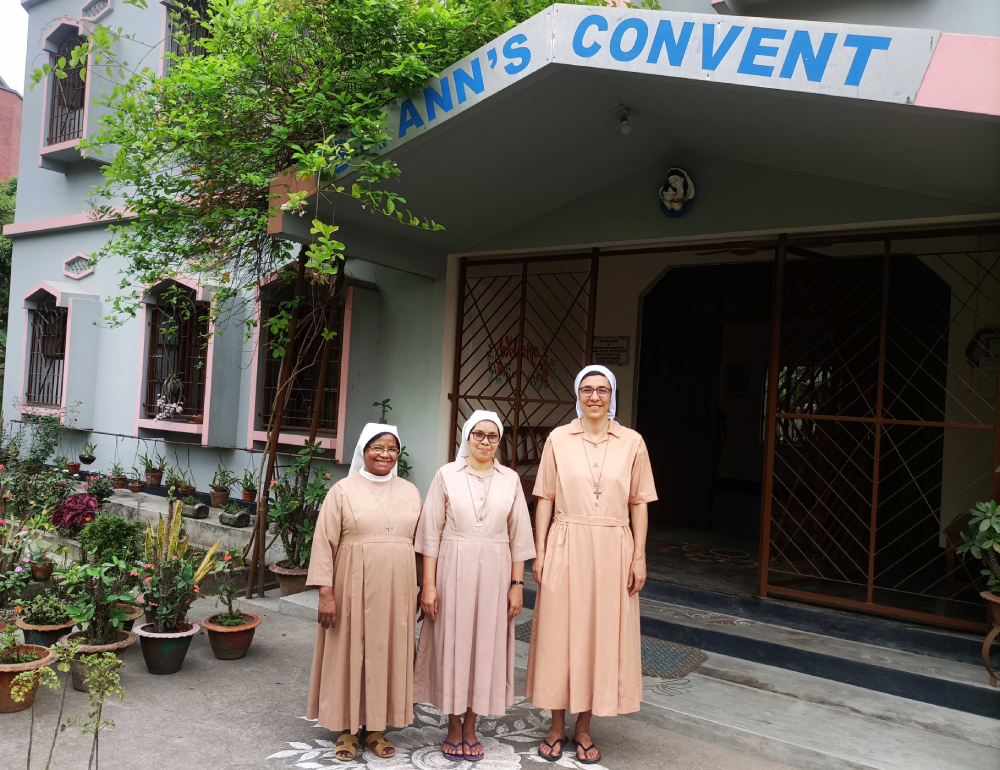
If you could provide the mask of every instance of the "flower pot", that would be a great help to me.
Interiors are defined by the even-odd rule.
[[[141,650],[149,672],[155,675],[167,675],[175,673],[180,670],[192,639],[201,628],[197,623],[179,623],[180,632],[159,634],[152,630],[153,624],[147,622],[133,632],[139,637]]]
[[[256,490],[249,491],[245,489],[242,493],[242,500],[246,502],[255,502],[257,494]]]
[[[95,645],[81,644],[79,648],[80,653],[86,655],[112,652],[121,661],[127,649],[136,642],[137,636],[134,632],[118,631],[118,642],[102,645]],[[70,662],[70,669],[73,687],[76,691],[89,692],[89,687],[86,682],[87,666],[81,661],[75,660]],[[59,642],[61,646],[65,646],[64,641],[71,639],[83,639],[86,632],[76,632],[63,637]]]
[[[75,625],[73,621],[55,625],[38,625],[29,623],[21,618],[15,618],[15,625],[22,630],[25,643],[31,645],[37,645],[49,648],[70,632]]]
[[[68,462],[65,467],[66,471],[70,474],[74,475],[79,473],[81,465],[79,462]]]
[[[230,490],[218,491],[213,488],[210,492],[211,505],[214,507],[221,508],[228,504],[230,496]]]
[[[122,489],[126,488],[128,482],[126,477],[114,477],[112,481],[113,481],[113,489]]]
[[[145,486],[144,482],[139,480],[129,481],[128,486],[129,490],[134,493],[138,493],[142,492]]]
[[[287,562],[277,562],[279,563],[269,565],[269,569],[276,575],[279,582],[280,595],[284,597],[306,591],[306,580],[308,573],[308,568],[295,568],[286,566]]]
[[[239,659],[245,656],[253,640],[255,629],[263,621],[260,616],[249,613],[242,613],[247,622],[238,626],[225,626],[214,623],[219,614],[214,615],[202,622],[202,626],[208,633],[210,643],[216,658],[222,660],[232,660]]]
[[[135,621],[144,614],[144,608],[140,606],[122,603],[117,603],[116,606],[128,609],[130,614],[128,619],[124,622],[124,631],[132,631]]]
[[[31,571],[33,579],[37,582],[45,582],[50,578],[54,568],[54,562],[44,562],[40,563],[36,562],[31,562]]]
[[[990,591],[984,591],[979,595],[986,600],[989,613],[989,619],[993,626],[1000,626],[1000,595],[994,593]]]
[[[37,684],[32,688],[23,701],[19,702],[14,701],[10,692],[14,678],[21,673],[34,670],[55,664],[57,655],[46,648],[35,645],[23,645],[13,648],[19,653],[34,652],[39,656],[38,660],[26,663],[0,664],[0,713],[9,713],[22,711],[32,707]]]
[[[197,489],[193,486],[181,486],[176,489],[178,497],[186,497],[194,494]]]
[[[84,465],[90,465],[96,460],[96,456],[92,455],[88,455],[81,454],[79,457],[79,461]]]
[[[203,424],[204,416],[199,414],[188,418],[187,422],[190,424]]]
[[[145,471],[146,484],[151,488],[158,488],[162,485],[162,481],[164,472],[162,470],[158,471]]]

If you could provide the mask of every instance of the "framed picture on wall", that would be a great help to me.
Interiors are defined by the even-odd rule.
[[[729,396],[747,396],[748,370],[747,365],[730,363],[727,363],[725,370],[724,391],[724,395]]]

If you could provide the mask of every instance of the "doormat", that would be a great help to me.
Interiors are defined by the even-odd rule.
[[[642,675],[664,679],[676,679],[684,677],[698,669],[707,659],[707,655],[701,650],[643,635],[641,639],[642,661]],[[515,626],[515,639],[524,642],[531,642],[532,621],[530,620]]]

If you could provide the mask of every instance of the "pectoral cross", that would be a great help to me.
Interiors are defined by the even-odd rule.
[[[477,533],[480,533],[483,525],[482,521],[476,521],[478,522],[474,525],[475,529],[476,527]]]
[[[390,533],[391,529],[391,522],[387,522],[386,525],[387,534]]]
[[[595,495],[598,499],[599,501],[599,498],[602,493],[598,484],[595,483],[594,487],[594,491]]]

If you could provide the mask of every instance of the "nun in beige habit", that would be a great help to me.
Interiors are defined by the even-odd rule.
[[[440,468],[432,481],[417,528],[415,550],[423,555],[423,587],[420,601],[424,615],[414,675],[414,701],[431,703],[450,716],[448,732],[441,749],[446,759],[457,762],[482,760],[484,751],[475,731],[477,714],[502,716],[513,703],[514,667],[514,619],[522,610],[524,562],[535,555],[529,516],[518,473],[493,460],[503,433],[501,420],[494,412],[476,411],[465,424],[458,460]]]
[[[417,585],[413,538],[422,503],[417,487],[395,475],[400,443],[395,426],[368,423],[360,436],[348,476],[331,487],[319,512],[306,585],[320,589],[317,636],[310,683],[307,716],[331,731],[343,731],[336,743],[335,756],[342,761],[353,760],[359,750],[359,729],[365,727],[365,744],[380,758],[392,757],[396,750],[383,734],[386,726],[403,727],[413,722],[413,669]]]

